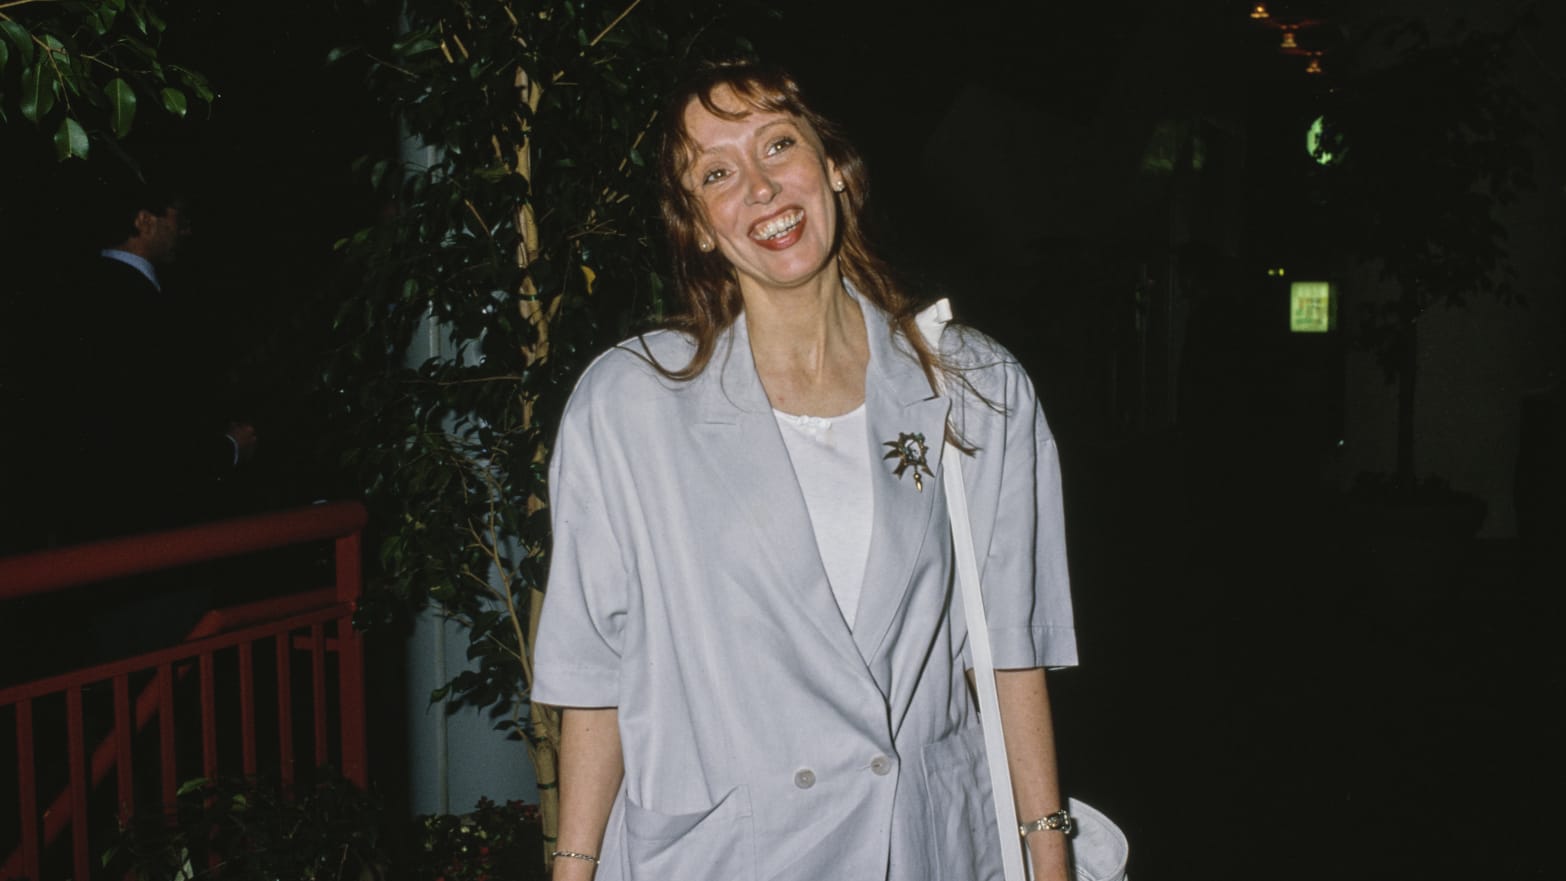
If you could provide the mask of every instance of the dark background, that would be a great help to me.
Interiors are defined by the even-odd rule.
[[[1360,466],[1386,467],[1385,382],[1343,339],[1298,340],[1285,332],[1283,286],[1264,275],[1274,265],[1338,271],[1351,297],[1377,283],[1299,245],[1289,202],[1310,165],[1300,142],[1324,89],[1246,17],[1246,3],[828,3],[786,3],[782,20],[754,38],[764,56],[794,68],[825,110],[845,123],[871,162],[884,241],[922,293],[952,295],[960,316],[993,333],[1028,363],[1061,444],[1084,667],[1054,678],[1066,786],[1119,820],[1132,838],[1132,877],[1545,877],[1560,821],[1554,755],[1562,731],[1548,709],[1559,701],[1559,532],[1524,545],[1512,490],[1526,400],[1558,401],[1562,324],[1560,66],[1547,60],[1564,35],[1558,10],[1545,7],[1515,65],[1541,125],[1537,192],[1506,213],[1530,305],[1435,317],[1425,412],[1443,414],[1425,471],[1468,469],[1491,512],[1479,539],[1450,547],[1377,541],[1341,491]],[[256,507],[286,506],[335,492],[330,459],[290,401],[311,373],[337,263],[331,243],[371,219],[376,207],[347,169],[352,159],[395,138],[350,69],[325,67],[327,51],[377,22],[358,5],[288,1],[263,4],[187,3],[172,17],[165,52],[208,74],[222,96],[205,119],[148,124],[124,148],[192,194],[196,235],[171,280],[198,294],[217,360],[262,428],[265,446],[250,479]],[[10,126],[1,133],[0,258],[14,295],[45,288],[53,269],[87,252],[78,217],[92,169],[60,165]],[[1460,14],[1500,16],[1521,4],[1321,2],[1292,5],[1348,28],[1384,12],[1424,16],[1440,27]],[[1200,175],[1148,172],[1161,124],[1198,126],[1208,148]],[[397,788],[396,736],[372,737],[387,787]],[[1531,480],[1559,512],[1559,471]],[[1541,442],[1560,452],[1558,428]]]

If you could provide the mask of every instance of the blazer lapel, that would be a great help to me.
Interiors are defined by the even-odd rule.
[[[754,552],[770,562],[778,580],[762,589],[776,589],[784,607],[778,613],[784,616],[803,614],[830,644],[859,670],[864,666],[832,593],[803,496],[769,402],[758,378],[749,345],[745,316],[741,315],[714,355],[714,363],[696,381],[704,384],[694,434],[705,462],[712,468],[755,534]]]
[[[902,604],[927,535],[936,500],[942,495],[941,457],[949,400],[935,395],[908,343],[894,339],[885,315],[861,300],[872,355],[866,381],[868,442],[871,446],[874,519],[867,565],[853,636],[860,653],[874,673],[879,665],[873,663]],[[917,489],[909,468],[900,477],[894,473],[899,460],[882,458],[892,449],[885,444],[905,434],[922,435],[930,473],[922,477],[923,490]],[[885,693],[888,682],[878,682]]]

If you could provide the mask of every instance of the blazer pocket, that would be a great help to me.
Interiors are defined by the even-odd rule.
[[[973,725],[923,747],[924,779],[927,791],[926,809],[929,819],[929,832],[937,874],[933,881],[997,881],[1004,877],[998,851],[998,833],[995,827],[990,785],[981,729]]]
[[[737,786],[724,795],[713,807],[699,812],[683,814],[666,814],[644,808],[627,798],[624,805],[627,855],[630,881],[754,881],[754,852],[751,805],[747,787]]]

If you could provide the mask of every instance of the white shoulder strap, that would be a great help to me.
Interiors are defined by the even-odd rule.
[[[1024,865],[1006,749],[1001,725],[992,649],[985,611],[961,465],[963,454],[948,441],[943,447],[943,477],[956,562],[976,686],[992,789],[994,811],[1001,847],[1002,865],[1006,881],[1026,881],[1028,874]],[[944,298],[920,313],[916,320],[922,334],[932,349],[938,349],[941,332],[951,317],[949,302]]]

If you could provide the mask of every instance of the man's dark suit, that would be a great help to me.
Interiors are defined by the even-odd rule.
[[[160,291],[134,267],[106,257],[93,257],[59,304],[74,313],[56,325],[77,338],[62,366],[59,399],[67,405],[58,421],[62,472],[67,474],[71,528],[85,537],[144,531],[207,517],[218,483],[234,466],[234,446],[223,434],[225,420],[218,406],[215,360],[207,350],[212,335],[193,325],[194,309],[169,290]]]
[[[10,418],[26,432],[18,442],[16,497],[4,500],[16,522],[16,551],[138,533],[211,518],[217,510],[223,478],[234,470],[234,445],[223,435],[226,419],[217,393],[222,379],[210,329],[198,326],[197,310],[170,288],[160,291],[133,266],[94,254],[26,302],[25,333],[6,334],[18,366]],[[0,637],[13,647],[24,646],[27,663],[0,675],[0,684],[169,644],[180,639],[210,604],[208,578],[198,571],[175,570],[99,584],[7,609],[12,627],[0,627]]]

